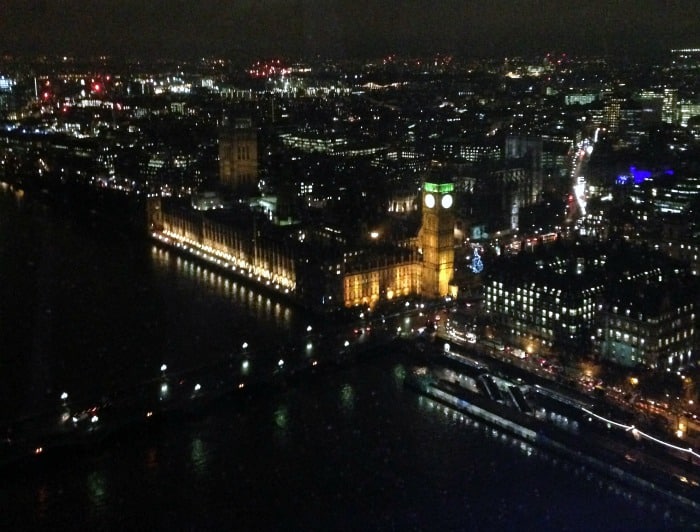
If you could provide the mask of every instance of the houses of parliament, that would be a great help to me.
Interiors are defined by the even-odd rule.
[[[430,299],[450,295],[454,266],[454,242],[453,185],[447,178],[428,177],[421,186],[421,224],[417,234],[401,242],[370,243],[359,247],[348,245],[340,230],[327,227],[313,227],[279,216],[276,211],[277,197],[250,198],[223,209],[209,208],[217,202],[197,204],[194,199],[189,205],[159,197],[148,199],[148,222],[150,235],[158,241],[221,267],[293,300],[310,309],[321,311],[361,305],[372,307],[378,302],[404,296],[419,295]],[[258,166],[257,134],[249,121],[237,121],[219,134],[219,178],[221,185],[238,196],[248,193],[257,182]]]

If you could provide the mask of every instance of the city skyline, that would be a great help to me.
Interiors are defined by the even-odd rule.
[[[500,0],[486,4],[473,1],[440,0],[436,2],[414,2],[392,5],[369,0],[364,2],[299,0],[270,0],[232,3],[219,0],[205,0],[197,3],[156,0],[145,2],[108,0],[90,5],[74,2],[61,2],[6,0],[0,25],[0,52],[10,54],[63,54],[80,56],[115,55],[152,58],[218,55],[244,60],[259,56],[273,56],[353,58],[387,54],[455,53],[467,56],[501,56],[539,53],[556,50],[582,55],[617,55],[627,57],[657,57],[671,48],[695,47],[700,33],[700,4],[691,1],[659,2],[644,0],[609,2],[598,0],[573,5],[553,0],[508,2]]]
[[[564,9],[555,1],[413,1],[390,7],[367,1],[216,1],[94,2],[9,0],[0,23],[0,309],[0,465],[6,477],[7,526],[14,529],[242,529],[247,530],[500,529],[681,530],[700,523],[700,406],[700,48],[689,38],[699,14],[685,3],[597,1]]]

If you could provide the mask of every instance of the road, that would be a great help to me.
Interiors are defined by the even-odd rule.
[[[571,173],[572,191],[572,197],[573,201],[570,201],[566,220],[567,223],[573,223],[586,214],[586,185],[585,171],[589,158],[593,151],[593,142],[588,139],[583,139],[579,144],[573,156]]]

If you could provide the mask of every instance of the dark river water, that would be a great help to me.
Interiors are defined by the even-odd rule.
[[[615,484],[577,464],[572,464],[405,389],[401,380],[411,363],[410,354],[388,347],[360,361],[252,392],[229,395],[202,409],[132,426],[98,442],[4,468],[0,485],[0,529],[9,530],[651,530],[692,528],[698,523],[655,498]],[[0,418],[5,423],[55,409],[66,391],[69,403],[88,402],[157,378],[162,363],[177,371],[247,360],[249,372],[273,371],[281,354],[280,346],[306,343],[306,327],[321,330],[324,324],[283,303],[194,262],[84,216],[18,196],[6,188],[0,192]],[[327,349],[320,343],[310,349]]]

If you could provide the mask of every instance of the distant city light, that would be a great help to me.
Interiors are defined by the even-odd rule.
[[[269,78],[277,76],[283,76],[288,75],[291,71],[291,69],[285,65],[278,59],[267,61],[257,61],[248,71],[249,75],[254,78]]]
[[[483,272],[483,263],[480,255],[477,248],[474,248],[473,252],[472,261],[470,267],[473,273],[477,274]]]
[[[635,166],[629,166],[629,173],[618,175],[615,183],[621,185],[628,184],[633,184],[637,185],[654,178],[654,172],[650,170],[642,169]],[[662,175],[669,176],[673,176],[675,173],[673,169],[667,169],[656,174],[658,176]]]

